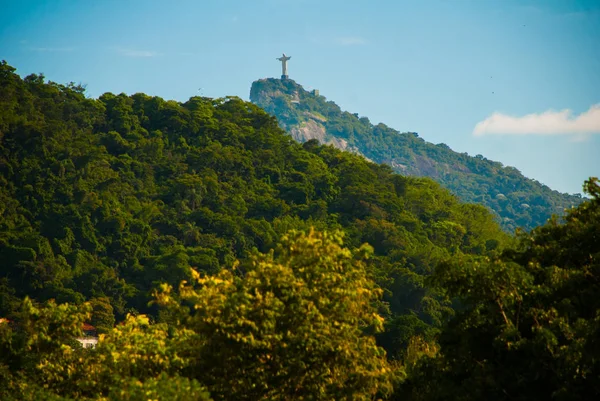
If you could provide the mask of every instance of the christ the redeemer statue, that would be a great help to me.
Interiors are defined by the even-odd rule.
[[[283,56],[276,59],[282,62],[282,74],[281,79],[288,79],[287,70],[287,61],[291,59],[291,56],[286,56],[284,52],[283,55]]]

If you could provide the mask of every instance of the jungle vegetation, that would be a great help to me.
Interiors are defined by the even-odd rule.
[[[183,103],[145,95],[105,94],[96,99],[87,98],[81,85],[47,82],[41,73],[21,77],[5,61],[0,64],[0,318],[0,398],[20,400],[267,400],[478,399],[578,398],[599,393],[600,288],[600,188],[595,178],[584,184],[590,199],[533,231],[509,236],[484,206],[464,203],[431,179],[398,175],[388,166],[311,140],[300,145],[281,129],[277,120],[257,106],[234,97],[214,99],[196,96]],[[77,341],[83,322],[94,324],[101,334],[97,348],[84,350]]]

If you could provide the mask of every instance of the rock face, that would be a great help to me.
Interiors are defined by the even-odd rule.
[[[318,123],[313,120],[308,120],[298,125],[290,127],[289,130],[290,135],[296,140],[300,142],[305,142],[312,139],[316,139],[321,143],[326,143],[326,131],[324,126]]]
[[[373,161],[360,152],[358,148],[354,146],[350,146],[346,140],[333,136],[327,134],[325,126],[321,123],[320,117],[307,116],[309,119],[299,124],[288,128],[288,133],[297,141],[302,143],[314,139],[318,140],[321,144],[331,145],[339,149],[360,155],[373,163]]]
[[[465,202],[480,203],[492,210],[505,230],[511,232],[518,227],[530,229],[544,223],[553,214],[562,214],[566,208],[579,204],[582,200],[581,196],[559,193],[536,181],[524,177],[518,170],[487,159],[480,155],[474,157],[453,151],[445,144],[433,144],[425,141],[413,132],[401,133],[383,124],[372,125],[368,118],[341,110],[334,102],[328,100],[317,91],[308,91],[291,79],[263,79],[253,82],[249,99],[278,119],[280,126],[299,142],[315,139],[321,143],[331,145],[343,150],[361,155],[370,161],[387,164],[398,173],[405,175],[432,177]]]
[[[350,145],[346,139],[328,133],[326,126],[327,118],[316,111],[306,111],[290,112],[295,108],[302,109],[308,99],[321,97],[316,93],[306,91],[292,80],[288,79],[284,81],[280,80],[262,79],[253,84],[251,91],[251,101],[262,107],[271,114],[277,117],[282,127],[296,140],[302,143],[314,139],[318,140],[321,144],[331,145],[342,150],[360,155],[369,161],[373,161],[359,150],[356,146]],[[275,90],[268,90],[274,80],[283,87]]]

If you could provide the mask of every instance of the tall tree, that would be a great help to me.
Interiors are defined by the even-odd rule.
[[[381,330],[383,322],[372,305],[382,293],[366,275],[364,260],[373,251],[368,245],[354,251],[343,248],[342,233],[291,232],[284,237],[274,252],[254,255],[240,276],[226,269],[216,276],[197,277],[197,285],[183,283],[178,294],[181,300],[175,301],[167,284],[159,297],[160,303],[171,306],[171,316],[183,317],[184,324],[200,335],[196,362],[191,368],[196,378],[207,386],[215,400],[290,400],[311,399],[370,400],[377,394],[389,394],[393,370],[386,362],[385,351],[377,346],[373,337],[365,332]],[[188,315],[181,308],[181,301],[193,306],[194,313]]]

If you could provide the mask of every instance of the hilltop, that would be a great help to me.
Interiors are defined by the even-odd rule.
[[[508,238],[482,206],[463,204],[431,179],[401,177],[387,166],[370,163],[360,156],[312,143],[298,144],[278,126],[277,120],[253,104],[234,97],[215,99],[194,97],[183,103],[139,93],[132,95],[105,93],[98,99],[86,98],[81,87],[46,82],[41,74],[20,78],[8,64],[0,65],[0,316],[11,316],[25,296],[41,302],[49,300],[79,304],[89,299],[102,306],[113,319],[121,320],[129,313],[153,313],[147,304],[160,282],[176,286],[182,280],[192,280],[192,267],[211,275],[231,267],[237,259],[244,263],[255,250],[268,253],[289,230],[343,230],[347,246],[356,247],[367,241],[375,250],[367,269],[387,291],[386,300],[391,306],[389,352],[397,353],[411,332],[432,334],[440,324],[439,313],[447,308],[423,287],[423,281],[439,260],[458,255],[477,255],[497,251]],[[410,319],[393,320],[406,314]]]
[[[482,204],[492,211],[504,230],[512,232],[519,227],[529,230],[544,223],[554,214],[562,215],[565,210],[582,202],[582,196],[558,192],[535,180],[525,177],[515,168],[487,159],[480,155],[470,156],[466,153],[457,153],[444,143],[434,144],[426,141],[414,132],[399,132],[381,123],[376,125],[372,124],[367,117],[341,110],[337,104],[328,100],[316,91],[308,91],[295,81],[268,78],[253,82],[250,93],[250,100],[277,118],[281,126],[297,141],[304,142],[315,139],[324,144],[330,144],[337,148],[359,154],[374,162],[387,164],[395,171],[403,175],[433,178],[465,202]]]

